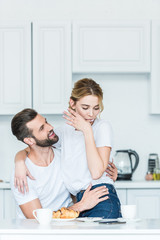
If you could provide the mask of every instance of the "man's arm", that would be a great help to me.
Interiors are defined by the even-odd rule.
[[[71,209],[76,210],[74,211],[79,211],[81,212],[92,208],[100,202],[101,202],[108,199],[108,197],[107,195],[109,194],[108,190],[105,186],[97,187],[96,189],[92,190],[91,189],[91,185],[89,185],[89,186],[85,192],[80,202],[76,203],[69,207]],[[38,198],[35,199],[22,205],[19,205],[22,211],[26,218],[33,219],[34,217],[32,213],[33,213],[33,210],[37,209],[42,208],[41,204]]]
[[[33,214],[33,210],[37,209],[42,208],[41,204],[38,198],[36,199],[35,199],[22,205],[19,205],[19,206],[21,209],[25,217],[29,219],[33,219],[34,218]]]
[[[109,194],[108,190],[105,186],[101,186],[96,188],[92,190],[91,189],[91,183],[88,188],[85,191],[81,200],[81,201],[78,202],[69,207],[71,209],[75,211],[84,212],[82,211],[88,210],[96,206],[98,203],[108,199],[110,197],[106,196]]]

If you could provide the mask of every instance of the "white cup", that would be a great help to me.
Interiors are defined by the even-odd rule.
[[[33,215],[37,220],[40,224],[46,225],[50,224],[50,223],[52,219],[52,212],[54,212],[50,209],[35,209],[37,210],[33,210]]]
[[[126,219],[132,219],[136,218],[136,205],[121,205],[121,209],[122,217]]]

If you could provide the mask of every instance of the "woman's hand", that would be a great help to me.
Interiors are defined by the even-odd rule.
[[[109,164],[106,170],[107,175],[106,173],[106,175],[110,177],[112,180],[113,178],[114,183],[116,181],[118,174],[117,168],[116,167],[114,163],[112,162],[111,164],[109,161]]]
[[[96,188],[92,190],[90,190],[92,186],[91,183],[84,193],[82,198],[80,202],[81,202],[82,206],[82,207],[81,211],[87,210],[92,208],[96,206],[98,203],[108,199],[109,197],[105,195],[109,194],[108,189],[107,190],[106,186],[101,186]]]
[[[68,109],[68,112],[65,111],[62,113],[66,114],[62,116],[68,121],[66,123],[69,125],[73,126],[74,128],[83,132],[90,127],[91,127],[90,123],[88,122],[82,117],[77,113],[71,109]]]
[[[25,161],[20,161],[15,164],[15,170],[14,185],[17,189],[18,186],[18,191],[24,194],[24,188],[25,188],[26,192],[30,192],[29,191],[27,180],[27,175],[30,179],[35,180],[35,178],[31,175],[24,162]]]

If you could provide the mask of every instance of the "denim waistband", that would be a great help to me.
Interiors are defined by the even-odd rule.
[[[106,186],[108,189],[113,191],[114,192],[115,191],[116,192],[115,188],[112,184],[102,183],[101,184],[97,184],[92,186],[91,190],[92,190],[98,187],[102,186]],[[80,192],[82,193],[86,190],[82,190]]]

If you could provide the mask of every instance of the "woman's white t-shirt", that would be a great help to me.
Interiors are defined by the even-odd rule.
[[[108,183],[113,184],[113,180],[104,173],[100,179],[94,180],[92,178],[90,172],[88,168],[86,155],[85,142],[84,136],[82,132],[74,129],[73,127],[66,124],[62,127],[55,130],[56,134],[59,136],[59,140],[55,147],[61,147],[61,166],[63,179],[66,186],[70,193],[76,195],[80,191],[86,189],[91,182],[93,185],[103,183]],[[113,144],[113,135],[111,126],[108,121],[96,119],[92,126],[96,147],[102,147],[106,146],[112,148]]]

